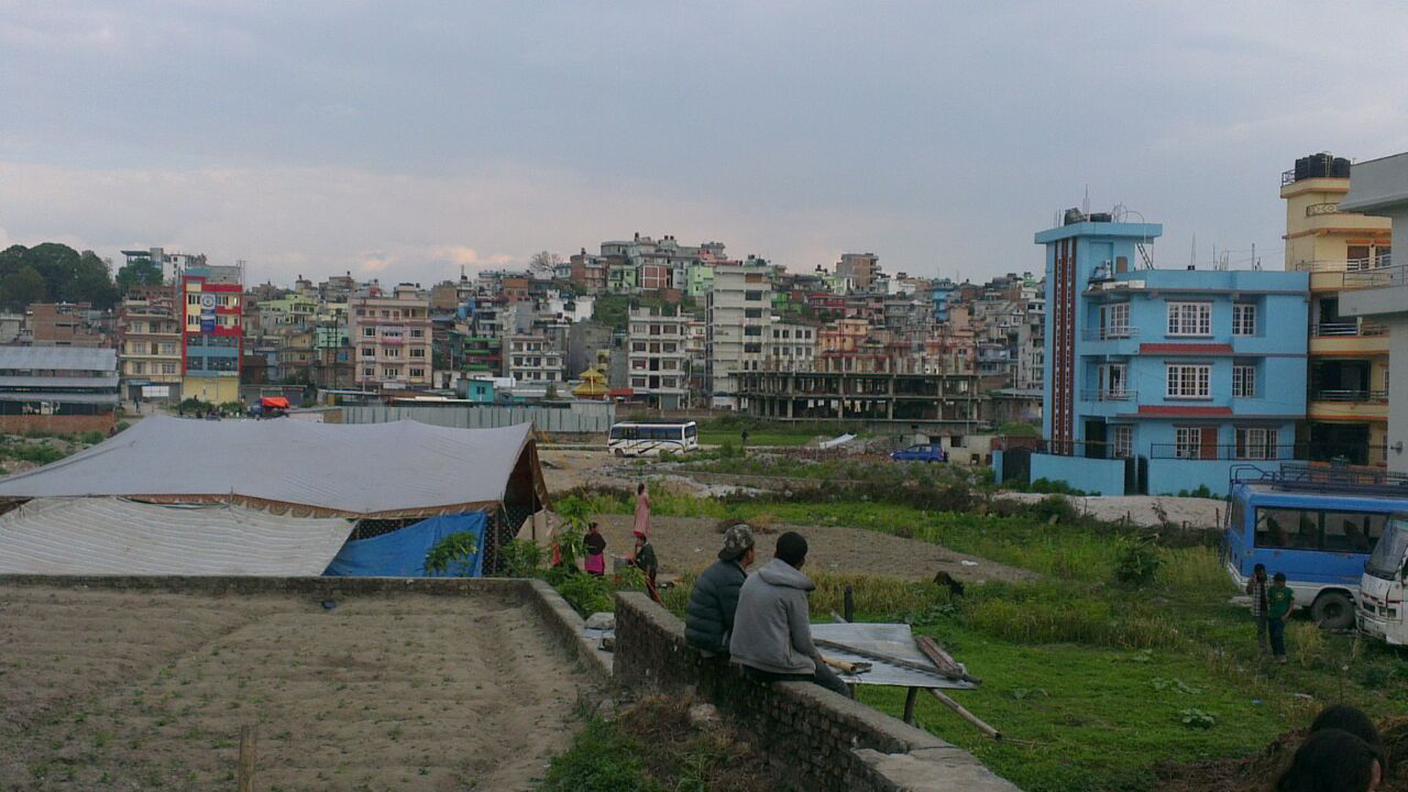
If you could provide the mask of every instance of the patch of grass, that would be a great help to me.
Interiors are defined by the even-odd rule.
[[[577,737],[568,752],[552,760],[546,779],[540,788],[544,792],[664,792],[662,787],[646,777],[641,757],[644,753],[644,747],[612,723],[594,718]]]

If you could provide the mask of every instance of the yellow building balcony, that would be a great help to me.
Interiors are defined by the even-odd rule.
[[[1387,393],[1382,391],[1323,390],[1310,393],[1307,411],[1309,419],[1313,421],[1351,422],[1387,422],[1389,411]]]
[[[1389,336],[1387,327],[1382,324],[1350,318],[1337,322],[1314,323],[1311,327],[1309,353],[1313,356],[1369,357],[1389,355]]]

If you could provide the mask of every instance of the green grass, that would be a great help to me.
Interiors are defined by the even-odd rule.
[[[770,446],[799,446],[804,445],[818,435],[809,431],[805,433],[793,433],[778,431],[750,431],[747,445],[751,447]],[[700,430],[699,441],[702,445],[722,445],[729,442],[738,447],[742,444],[741,432],[734,430]]]
[[[1155,765],[1253,755],[1282,732],[1305,725],[1324,705],[1344,700],[1380,717],[1398,714],[1408,700],[1408,662],[1390,649],[1342,635],[1324,634],[1302,616],[1292,623],[1288,640],[1291,663],[1280,667],[1259,659],[1249,613],[1228,603],[1234,591],[1210,546],[1159,547],[1161,562],[1152,584],[1133,589],[1115,584],[1116,529],[1068,517],[1054,525],[1033,515],[1000,516],[926,511],[888,503],[849,501],[826,503],[732,503],[687,498],[687,502],[657,501],[658,515],[677,509],[720,511],[739,519],[765,513],[790,524],[849,526],[928,541],[1042,573],[1042,580],[1016,584],[972,585],[956,600],[938,586],[879,578],[817,575],[812,601],[813,620],[828,621],[847,583],[855,588],[859,621],[911,621],[917,633],[933,635],[985,682],[979,690],[954,693],[963,704],[1007,735],[1007,741],[995,744],[927,696],[920,699],[919,725],[973,752],[996,772],[1027,790],[1114,790],[1148,788],[1155,783]],[[862,700],[898,717],[903,711],[904,690],[862,687]],[[687,601],[691,580],[668,592],[666,605],[681,614]],[[1210,728],[1185,726],[1182,713],[1193,708],[1213,717]]]
[[[662,789],[646,776],[641,758],[644,747],[611,723],[594,718],[577,737],[568,752],[553,759],[547,776],[540,788],[543,792],[658,792]]]

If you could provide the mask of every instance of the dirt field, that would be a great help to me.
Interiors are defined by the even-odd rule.
[[[491,596],[362,596],[339,601],[331,611],[305,597],[268,595],[216,596],[0,587],[0,789],[233,789],[240,724],[258,723],[258,790],[323,789],[527,789],[544,773],[548,760],[571,742],[579,693],[590,685],[523,606]]]
[[[1032,573],[976,557],[958,553],[930,543],[841,526],[777,526],[777,532],[796,530],[809,541],[807,571],[819,570],[836,573],[878,575],[926,581],[943,571],[964,582],[1010,581],[1035,577]],[[697,518],[654,517],[653,541],[664,575],[701,571],[715,561],[722,537],[715,529],[716,520]],[[608,555],[624,555],[633,548],[631,529],[633,518],[629,515],[604,515],[598,518],[608,542]],[[771,558],[776,535],[757,536],[760,560]]]

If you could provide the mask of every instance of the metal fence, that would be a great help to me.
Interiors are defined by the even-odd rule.
[[[352,424],[384,423],[407,419],[427,424],[455,428],[494,428],[532,422],[535,431],[550,434],[606,434],[615,420],[615,404],[603,402],[575,402],[563,407],[538,405],[530,406],[471,405],[422,406],[374,405],[346,406],[342,408],[345,423]]]

